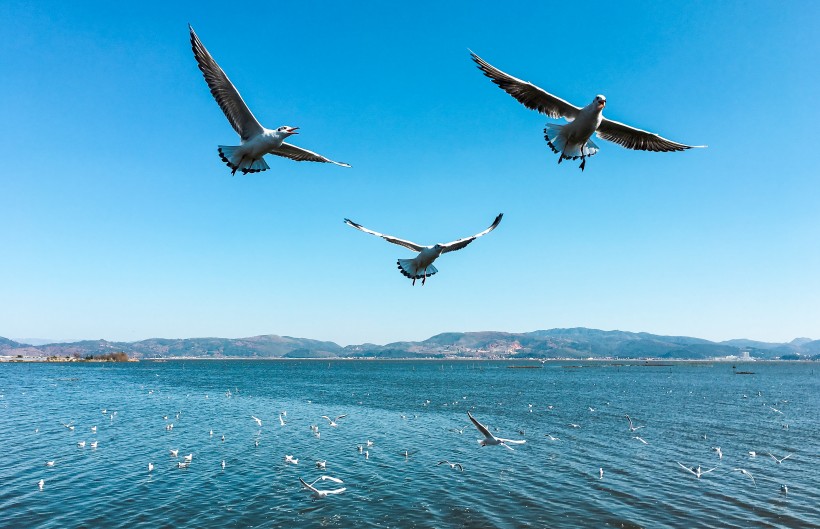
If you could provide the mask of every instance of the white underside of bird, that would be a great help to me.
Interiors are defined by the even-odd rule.
[[[530,83],[514,77],[494,67],[475,54],[471,52],[472,59],[483,73],[502,89],[529,109],[535,110],[555,119],[563,117],[570,123],[561,125],[548,123],[544,130],[545,139],[552,150],[559,155],[558,164],[565,159],[581,159],[580,169],[584,170],[586,158],[598,153],[599,148],[590,138],[594,134],[603,139],[617,143],[628,149],[662,152],[680,151],[700,146],[691,146],[665,139],[656,134],[632,127],[603,117],[602,112],[606,104],[606,98],[602,95],[597,95],[592,102],[583,108],[577,107],[558,97],[553,95]]]
[[[377,232],[366,228],[348,219],[343,219],[346,224],[359,230],[382,238],[387,241],[420,253],[414,258],[410,259],[397,259],[398,270],[406,277],[412,279],[412,285],[418,279],[422,279],[422,285],[426,283],[426,278],[436,274],[438,270],[432,263],[442,254],[462,249],[476,239],[494,230],[498,225],[503,217],[503,213],[497,216],[491,226],[478,234],[447,243],[439,243],[432,246],[424,246],[413,242]]]
[[[526,443],[526,440],[516,440],[506,439],[494,436],[489,430],[489,429],[474,418],[469,411],[467,413],[469,418],[482,435],[484,435],[484,439],[477,440],[481,446],[494,446],[498,445],[506,447],[510,450],[515,450],[509,444],[514,444],[518,445]]]
[[[189,25],[190,38],[193,52],[199,67],[216,101],[241,139],[241,144],[237,146],[219,145],[218,152],[220,157],[232,170],[232,175],[239,171],[244,174],[260,172],[270,168],[263,158],[265,154],[272,154],[298,161],[306,161],[330,163],[350,168],[348,164],[331,160],[314,152],[289,144],[284,141],[288,136],[296,134],[297,127],[283,126],[273,130],[264,128],[254,116],[232,83],[201,42],[191,26]]]

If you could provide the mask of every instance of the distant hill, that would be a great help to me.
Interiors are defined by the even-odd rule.
[[[0,356],[86,356],[125,351],[131,358],[244,358],[253,359],[276,358],[502,358],[605,358],[638,359],[646,358],[699,360],[730,356],[741,356],[744,352],[757,359],[820,359],[820,340],[800,338],[788,343],[772,343],[738,339],[718,343],[693,337],[656,335],[623,331],[607,331],[584,328],[568,328],[516,333],[490,331],[440,334],[419,342],[398,342],[382,345],[368,343],[343,347],[335,343],[295,337],[268,335],[236,339],[217,338],[164,339],[156,338],[134,342],[111,342],[104,340],[89,340],[70,343],[56,343],[32,346],[0,337]]]

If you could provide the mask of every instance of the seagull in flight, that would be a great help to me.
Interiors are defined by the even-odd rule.
[[[251,418],[256,422],[259,427],[262,427],[262,420],[252,415]]]
[[[634,436],[633,438],[637,440],[646,445],[650,444],[640,436]]]
[[[502,212],[495,219],[490,227],[475,235],[447,243],[440,243],[430,246],[425,246],[370,230],[348,219],[343,219],[346,224],[362,231],[382,238],[389,242],[420,253],[414,259],[398,259],[397,263],[399,271],[408,278],[412,279],[413,286],[417,279],[422,279],[422,285],[426,283],[426,279],[439,271],[431,264],[442,254],[462,249],[476,239],[494,230],[498,226],[503,216]]]
[[[742,468],[734,468],[733,471],[737,471],[749,477],[752,481],[756,487],[756,483],[754,478],[751,473],[746,470]]]
[[[597,95],[587,106],[580,108],[530,83],[514,77],[494,67],[471,51],[472,59],[483,73],[502,89],[529,109],[538,111],[554,119],[564,117],[570,123],[563,125],[547,124],[544,133],[549,146],[559,157],[558,164],[565,159],[581,159],[580,170],[584,170],[586,158],[597,153],[599,148],[590,138],[594,134],[602,139],[614,142],[629,149],[662,152],[681,151],[700,146],[691,146],[669,140],[656,134],[602,117],[602,112],[606,104],[606,98],[602,95]]]
[[[44,479],[40,479],[38,483],[39,490],[41,490],[41,492],[44,488]]]
[[[463,472],[463,466],[459,463],[452,463],[447,460],[443,460],[439,462],[438,461],[437,466],[444,464],[445,464],[449,465],[451,469],[458,469],[458,470]]]
[[[780,464],[785,460],[791,457],[792,455],[793,454],[789,454],[785,456],[782,458],[778,458],[769,452],[768,455],[769,455],[775,460],[777,464]]]
[[[720,460],[721,458],[722,460],[722,451],[720,447],[712,447],[712,450],[716,452]]]
[[[557,441],[561,439],[557,437],[550,434],[546,434],[545,437],[546,437],[551,441]]]
[[[345,414],[338,416],[334,419],[332,419],[325,415],[320,417],[329,420],[329,426],[334,428],[338,426],[337,421],[347,416],[348,415]]]
[[[241,170],[242,174],[261,172],[270,168],[263,158],[265,154],[272,154],[300,161],[331,163],[349,168],[349,164],[334,161],[316,153],[287,143],[283,140],[296,133],[298,127],[282,126],[274,130],[264,128],[256,119],[232,83],[201,42],[191,26],[189,25],[190,39],[193,53],[214,98],[241,139],[241,144],[237,146],[218,146],[219,157],[232,169],[232,175]]]
[[[346,490],[345,487],[327,490],[320,490],[314,487],[314,484],[320,481],[331,481],[340,484],[344,482],[340,479],[324,475],[309,484],[307,483],[300,477],[299,480],[305,489],[311,491],[314,498],[323,498],[329,495],[333,495],[340,494]]]
[[[629,427],[628,427],[631,432],[634,432],[639,429],[644,428],[644,426],[634,426],[633,422],[630,416],[629,415],[625,415],[629,422]]]
[[[501,445],[511,450],[515,450],[508,444],[522,444],[526,443],[526,440],[513,440],[496,437],[490,432],[488,428],[480,423],[468,411],[467,413],[469,418],[479,431],[485,438],[477,441],[482,447],[490,445]]]
[[[689,472],[694,475],[699,479],[700,479],[702,475],[714,471],[717,467],[712,468],[704,471],[702,470],[700,464],[695,468],[690,468],[686,466],[679,462],[677,462],[683,469]]]

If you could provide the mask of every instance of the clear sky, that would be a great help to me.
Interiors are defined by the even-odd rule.
[[[196,2],[28,2],[5,0],[0,7],[0,336],[23,338],[138,340],[153,337],[288,335],[353,343],[424,339],[441,331],[519,331],[576,326],[696,336],[716,340],[740,337],[781,342],[800,336],[820,338],[820,94],[820,2],[531,2],[526,6],[497,2],[244,2],[236,4]],[[547,118],[522,106],[482,76],[469,58],[468,47],[497,67],[581,106],[600,93],[607,96],[606,116],[688,144],[707,144],[709,148],[669,154],[630,151],[605,141],[582,173],[575,162],[558,163],[541,136]],[[271,171],[233,178],[215,148],[239,140],[211,96],[189,48],[189,22],[265,127],[300,126],[291,142],[353,165],[352,169],[267,157]],[[375,230],[427,244],[450,241],[483,230],[500,211],[506,214],[497,231],[435,262],[439,272],[422,288],[400,275],[394,262],[413,253],[343,225],[345,216]]]

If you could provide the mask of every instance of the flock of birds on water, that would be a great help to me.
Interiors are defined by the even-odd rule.
[[[470,52],[473,60],[481,71],[502,89],[526,107],[555,119],[563,118],[569,123],[561,124],[548,123],[543,132],[549,148],[558,155],[558,164],[565,160],[581,160],[580,169],[584,170],[587,158],[597,153],[599,148],[590,137],[594,134],[599,138],[613,142],[629,149],[660,152],[681,151],[697,147],[668,140],[656,134],[605,118],[602,113],[608,100],[602,95],[598,95],[586,106],[578,107],[530,83],[512,76],[492,66],[474,53]],[[240,145],[230,146],[218,145],[218,154],[234,175],[238,171],[244,174],[261,172],[270,169],[263,156],[270,154],[298,161],[329,163],[344,167],[351,167],[346,163],[334,161],[324,156],[286,142],[289,137],[298,134],[299,127],[283,125],[273,130],[262,126],[245,103],[238,91],[199,39],[193,28],[189,25],[190,41],[196,61],[213,96],[241,140]],[[343,220],[347,225],[419,253],[412,259],[399,259],[397,263],[399,271],[415,283],[418,278],[425,285],[426,279],[438,271],[432,263],[444,253],[461,249],[497,227],[503,215],[499,214],[489,228],[475,235],[444,244],[422,245],[371,230],[348,219]]]
[[[328,463],[327,458],[314,461],[315,469],[323,473],[309,482],[299,476],[298,480],[304,490],[317,500],[346,492],[347,487],[323,488],[316,487],[319,482],[329,482],[336,485],[344,485],[343,479],[325,474]],[[514,451],[513,447],[527,443],[526,439],[510,439],[495,435],[488,426],[482,423],[467,410],[467,417],[482,437],[476,441],[481,447],[498,446]],[[720,469],[724,455],[720,446],[714,446],[712,460],[718,463],[710,468],[704,468],[702,462],[693,466],[675,460],[681,471],[699,480]],[[624,428],[637,441],[649,447],[651,443],[638,433],[647,426],[637,424],[630,415],[626,414]],[[168,455],[176,460],[176,469],[187,469],[193,464],[194,453],[179,455],[180,448],[169,448]],[[330,428],[340,428],[348,414],[333,416],[321,415]],[[375,442],[369,439],[355,447],[366,460],[370,460],[370,451]],[[455,471],[464,472],[464,464],[443,458],[435,466],[446,466]],[[792,458],[793,453],[778,456],[768,451],[760,454],[771,458],[777,466]],[[734,467],[729,470],[748,478],[752,486],[758,486],[755,477],[746,468]],[[264,420],[251,414],[248,419],[254,421],[259,429],[254,440],[254,447],[258,448]],[[174,426],[173,420],[179,420],[182,412],[178,411],[172,420],[167,414],[163,416],[166,431],[172,431]],[[300,459],[292,454],[286,454],[282,460],[285,465],[299,466]],[[96,451],[99,445],[97,439],[88,443],[83,440],[76,443],[78,448],[83,449],[87,446]],[[112,422],[117,418],[118,412],[102,408],[101,413]],[[317,439],[321,437],[319,424],[310,424],[310,432]],[[278,420],[280,427],[286,426],[287,411],[279,411]],[[550,442],[561,442],[561,437],[548,433],[543,436]],[[415,454],[417,450],[402,450],[399,455],[408,458]],[[75,431],[76,425],[72,422],[61,423],[69,431]],[[463,434],[470,425],[459,428],[449,428],[452,432]],[[758,457],[758,452],[750,449],[746,455],[750,460]],[[764,403],[765,408],[782,415],[783,411]],[[147,462],[147,473],[153,473],[155,468],[154,462]],[[37,484],[41,492],[45,489],[46,480],[41,478]],[[54,468],[58,460],[45,461],[45,467]],[[575,422],[566,424],[567,428],[580,429],[581,425]],[[788,486],[784,482],[779,487],[782,494],[788,493]],[[597,474],[599,480],[604,480],[604,468],[600,467]],[[96,436],[99,426],[89,426],[89,431]],[[223,472],[227,465],[224,459],[218,464]],[[556,408],[549,404],[544,411],[551,412]],[[234,395],[229,389],[224,395],[230,399]],[[529,414],[534,412],[534,404],[528,404]],[[214,438],[214,432],[211,428],[207,434],[209,438]],[[219,440],[224,443],[227,439],[223,433]],[[589,406],[589,413],[595,413],[597,409]],[[782,428],[788,430],[788,424],[783,422]],[[518,434],[525,435],[524,430],[518,430]],[[430,405],[429,399],[422,406]],[[405,421],[408,415],[401,415]],[[708,435],[702,434],[705,441]],[[147,395],[154,394],[151,389]],[[763,395],[758,391],[758,398]],[[236,388],[237,396],[240,389]]]

